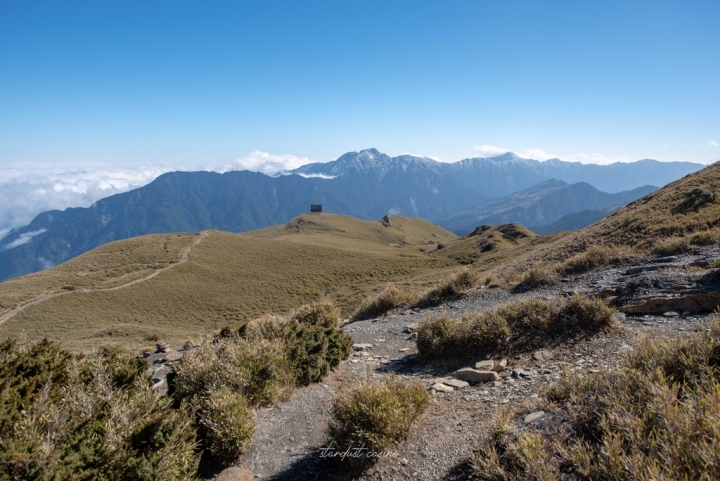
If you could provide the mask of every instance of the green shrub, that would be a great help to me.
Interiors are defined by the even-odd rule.
[[[212,389],[202,398],[199,416],[200,423],[203,428],[205,446],[215,457],[225,460],[232,460],[238,457],[254,432],[254,413],[246,398],[238,395],[226,386],[218,389]]]
[[[376,383],[364,383],[347,393],[338,395],[333,401],[332,418],[329,431],[332,442],[342,451],[350,447],[358,448],[364,445],[371,452],[379,453],[405,438],[412,422],[420,416],[428,406],[430,399],[426,389],[418,383],[410,383],[390,375],[383,381]]]
[[[184,406],[173,410],[169,400],[153,393],[145,373],[136,369],[133,361],[110,349],[85,355],[74,355],[46,341],[19,347],[12,341],[6,341],[0,347],[0,428],[0,479],[31,479],[36,480],[81,479],[158,480],[194,479],[198,461],[191,412]]]
[[[318,382],[343,360],[348,357],[352,349],[352,338],[339,329],[328,329],[316,326],[301,326],[296,323],[290,323],[286,329],[284,340],[286,345],[286,354],[294,369],[296,382],[302,385],[306,385],[312,382]]]
[[[300,307],[290,318],[302,324],[331,328],[335,328],[339,326],[340,320],[340,309],[334,306],[331,301],[326,300],[319,302],[313,303]]]
[[[284,396],[292,385],[294,377],[292,366],[286,356],[284,344],[264,339],[247,340],[239,338],[227,338],[203,342],[196,351],[185,355],[181,363],[177,363],[172,393],[177,402],[204,396],[209,391],[222,388],[228,388],[239,395],[245,396],[252,405],[273,403]]]
[[[421,321],[418,331],[417,342],[418,351],[422,356],[431,358],[438,357],[450,358],[510,351],[521,348],[526,345],[533,346],[554,337],[601,330],[614,325],[616,311],[604,305],[600,299],[578,294],[569,299],[557,299],[552,301],[536,298],[507,303],[496,308],[476,313],[467,313],[458,319],[452,319],[446,314],[442,316],[432,316]]]
[[[418,294],[414,292],[410,292],[401,290],[394,285],[390,285],[377,295],[366,300],[352,316],[352,320],[362,320],[374,318],[384,314],[394,308],[415,303],[419,300]]]

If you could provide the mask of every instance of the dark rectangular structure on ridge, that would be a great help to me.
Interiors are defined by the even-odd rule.
[[[310,208],[310,212],[313,213],[322,213],[322,205],[318,204],[312,204]]]

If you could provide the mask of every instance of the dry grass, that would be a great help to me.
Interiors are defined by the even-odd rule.
[[[342,452],[351,447],[358,448],[364,446],[371,452],[380,453],[406,438],[411,424],[423,413],[429,404],[430,397],[426,389],[420,383],[410,383],[394,376],[386,376],[382,381],[374,383],[364,383],[354,388],[351,392],[338,395],[333,401],[333,418],[330,425],[329,432],[332,443]]]
[[[179,261],[182,249],[196,239],[196,234],[165,234],[144,236],[107,244],[49,270],[13,279],[0,283],[0,314],[40,295],[49,292],[56,292],[89,288],[107,288],[117,286],[147,275],[153,271]]]
[[[465,292],[480,285],[482,280],[480,273],[467,269],[465,269],[452,276],[441,284],[422,295],[418,302],[419,306],[431,306],[441,304],[441,303],[457,299]]]
[[[298,309],[291,315],[291,319],[302,324],[331,328],[335,328],[339,326],[341,313],[339,308],[337,308],[331,300],[324,300],[322,301],[309,304],[303,306]]]
[[[570,336],[582,333],[592,333],[613,326],[615,322],[615,311],[604,305],[600,299],[576,295],[568,300],[558,300],[548,301],[536,298],[501,305],[496,308],[476,313],[468,313],[457,319],[452,319],[448,315],[427,317],[421,322],[418,330],[417,345],[420,355],[429,358],[453,358],[461,356],[475,356],[501,352],[507,354],[515,351],[539,347],[549,340],[562,336]]]
[[[573,256],[596,246],[636,248],[642,250],[651,248],[661,240],[674,237],[686,236],[716,230],[720,225],[720,204],[716,201],[695,204],[688,208],[688,193],[698,189],[713,193],[720,190],[720,163],[715,163],[695,173],[686,176],[630,204],[589,227],[566,235],[547,245],[541,247],[528,255],[518,256],[503,267],[505,271],[522,271],[530,265],[542,261],[549,263],[563,263]]]
[[[638,259],[638,255],[635,251],[627,247],[607,246],[592,246],[589,249],[570,258],[558,267],[558,271],[565,273],[580,273],[589,271],[602,266],[613,265]]]
[[[483,444],[466,479],[566,479],[570,480],[601,479],[625,480],[646,479],[668,480],[685,479],[711,480],[720,478],[720,432],[717,421],[720,415],[720,328],[716,322],[710,331],[685,339],[666,341],[647,339],[628,355],[621,367],[614,371],[604,371],[592,376],[570,374],[546,393],[545,397],[550,404],[547,408],[569,422],[558,435],[545,439],[529,425],[519,422],[515,413],[509,410],[500,416],[493,431]]]
[[[404,306],[407,307],[418,302],[420,295],[415,291],[402,290],[392,284],[385,287],[379,294],[369,297],[358,309],[352,316],[352,320],[362,320],[377,317],[386,313],[393,309]]]
[[[409,283],[410,288],[421,288],[431,281],[423,275],[436,276],[452,269],[457,263],[374,243],[364,251],[352,242],[348,249],[218,232],[213,232],[194,247],[188,261],[148,281],[119,290],[87,293],[75,291],[28,308],[0,327],[0,336],[18,338],[25,334],[31,339],[53,338],[71,349],[81,350],[108,341],[119,342],[133,349],[145,348],[149,336],[156,336],[176,347],[187,339],[208,337],[225,325],[239,325],[268,313],[284,313],[314,300],[330,298],[347,314],[351,313],[376,286],[391,281]],[[12,284],[1,283],[0,295]],[[53,275],[53,269],[32,276]],[[80,263],[95,251],[74,260]]]

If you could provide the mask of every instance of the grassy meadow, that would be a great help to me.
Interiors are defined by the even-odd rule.
[[[0,337],[39,339],[46,337],[74,350],[88,349],[107,342],[117,342],[133,349],[146,347],[157,337],[175,345],[189,339],[208,335],[227,325],[239,324],[267,313],[283,313],[310,301],[330,297],[348,313],[376,287],[392,281],[419,287],[429,280],[415,279],[426,274],[429,279],[452,270],[457,264],[449,258],[435,258],[420,251],[417,246],[427,244],[430,239],[453,240],[454,235],[422,220],[393,218],[393,226],[325,214],[311,217],[311,221],[323,220],[313,233],[296,240],[287,238],[282,232],[284,226],[245,235],[214,231],[193,248],[187,263],[176,266],[147,281],[118,290],[85,292],[81,289],[111,287],[142,277],[179,259],[181,250],[198,237],[191,234],[140,237],[103,246],[58,267],[0,284],[0,296],[4,312],[41,294],[69,290],[74,291],[28,307],[0,327]]]

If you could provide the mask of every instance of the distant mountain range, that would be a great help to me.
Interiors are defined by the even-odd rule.
[[[209,229],[243,232],[286,222],[308,209],[311,203],[323,204],[325,211],[350,215],[364,219],[377,219],[388,213],[420,217],[436,222],[473,209],[492,198],[503,197],[552,179],[571,184],[585,182],[602,191],[613,193],[632,190],[650,184],[660,186],[702,168],[700,164],[681,162],[666,163],[650,160],[601,166],[567,162],[555,159],[543,162],[520,158],[511,153],[491,158],[473,158],[451,164],[409,155],[390,157],[373,149],[345,154],[333,162],[309,164],[277,177],[246,171],[230,172],[222,174],[210,172],[174,172],[162,175],[146,186],[100,200],[88,208],[73,208],[39,214],[30,224],[12,231],[0,241],[0,281],[46,268],[60,263],[107,242],[146,234]],[[563,215],[543,211],[543,219],[558,219]],[[593,208],[591,203],[577,202],[577,210]],[[572,209],[564,208],[563,213],[573,213]]]
[[[494,225],[512,223],[519,223],[538,233],[544,233],[546,227],[566,216],[575,214],[581,211],[599,212],[603,209],[617,209],[655,190],[659,187],[647,185],[628,191],[616,193],[605,193],[584,182],[570,184],[557,180],[548,180],[530,188],[519,191],[510,195],[486,201],[470,209],[436,221],[437,224],[459,235],[464,235],[481,225]],[[565,220],[573,228],[557,230],[569,230],[584,227],[599,219],[584,224],[580,218],[576,218],[576,222]],[[586,220],[592,220],[593,216],[588,216]]]

